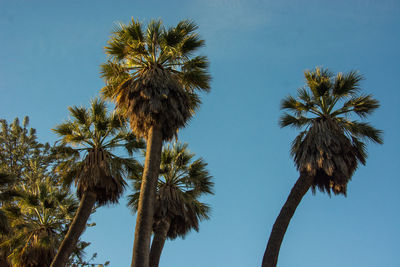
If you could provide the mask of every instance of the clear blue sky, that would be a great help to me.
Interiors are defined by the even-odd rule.
[[[202,52],[210,58],[213,80],[211,93],[203,96],[203,105],[188,127],[180,132],[180,141],[188,142],[191,150],[209,163],[209,169],[215,179],[215,196],[205,199],[213,208],[211,220],[201,224],[199,233],[193,232],[183,240],[167,241],[161,260],[161,267],[259,267],[272,225],[297,176],[289,151],[290,144],[297,132],[292,129],[279,129],[277,122],[280,114],[279,103],[284,96],[295,93],[304,83],[303,71],[318,66],[329,67],[333,72],[359,70],[366,78],[362,85],[366,93],[372,93],[383,105],[369,120],[384,132],[384,146],[370,145],[367,165],[359,168],[348,187],[348,197],[326,195],[319,192],[314,196],[309,192],[298,208],[285,237],[279,259],[279,267],[355,267],[399,266],[400,215],[398,190],[400,183],[398,172],[400,143],[399,79],[400,75],[400,0],[367,0],[327,1],[307,0],[265,1],[261,0],[129,1],[78,1],[0,0],[0,117],[8,120],[29,115],[41,141],[55,142],[56,136],[49,130],[68,117],[67,107],[73,105],[86,105],[92,97],[97,96],[103,82],[99,77],[99,66],[106,58],[103,50],[115,21],[128,23],[131,17],[147,22],[152,18],[160,18],[168,25],[175,25],[180,20],[189,18],[198,23],[201,36],[207,41]],[[90,251],[99,252],[99,261],[111,260],[111,267],[124,267],[130,264],[135,218],[126,207],[124,198],[119,205],[100,208],[92,219],[98,225],[85,231],[84,239],[91,242]]]

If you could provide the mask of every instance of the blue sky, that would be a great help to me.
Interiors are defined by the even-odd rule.
[[[203,105],[188,127],[180,132],[179,140],[189,143],[189,149],[207,161],[215,183],[215,196],[204,199],[213,209],[211,219],[201,224],[199,233],[191,233],[183,240],[167,241],[159,266],[184,267],[245,267],[260,266],[262,257],[272,225],[298,175],[288,152],[291,142],[298,132],[292,129],[280,129],[277,122],[280,114],[279,105],[282,98],[304,85],[303,71],[322,65],[337,73],[358,70],[366,77],[362,84],[364,92],[373,94],[381,103],[381,108],[369,118],[375,126],[384,131],[384,146],[368,145],[369,155],[366,166],[361,166],[349,184],[347,197],[307,193],[290,224],[282,246],[278,266],[312,267],[397,266],[400,234],[400,213],[397,205],[400,201],[398,172],[400,143],[398,136],[400,121],[398,77],[400,77],[400,2],[396,0],[373,0],[329,1],[305,0],[265,1],[261,0],[133,1],[66,1],[0,0],[0,117],[8,120],[29,115],[32,127],[36,128],[41,141],[55,142],[56,136],[49,130],[68,117],[67,106],[84,105],[97,95],[104,82],[99,78],[99,65],[106,60],[104,49],[114,23],[120,21],[127,23],[133,17],[145,23],[154,18],[161,18],[166,25],[174,25],[182,19],[193,19],[199,26],[199,32],[206,41],[206,46],[201,52],[209,57],[213,79],[211,93],[202,96]],[[125,206],[126,200],[122,199],[120,205],[98,209],[92,220],[98,225],[85,231],[84,239],[91,242],[90,252],[99,252],[98,262],[110,260],[113,267],[124,267],[130,264],[135,218]]]

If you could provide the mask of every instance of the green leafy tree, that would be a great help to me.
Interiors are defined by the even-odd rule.
[[[157,185],[156,198],[154,210],[153,228],[154,237],[151,246],[149,261],[149,267],[158,267],[162,251],[167,238],[173,240],[179,236],[183,237],[192,229],[199,231],[199,222],[204,219],[209,219],[209,206],[199,201],[199,198],[206,194],[212,194],[213,182],[210,182],[212,178],[206,168],[207,165],[202,158],[193,160],[195,155],[189,152],[186,144],[177,143],[172,146],[164,146],[161,156],[161,160],[160,171]],[[136,212],[138,208],[142,178],[139,174],[136,176],[132,176],[134,193],[128,197],[129,201],[128,205]]]
[[[10,266],[11,259],[14,266],[28,265],[33,266],[50,266],[49,257],[54,256],[56,250],[61,242],[71,221],[78,202],[70,191],[59,184],[60,177],[53,171],[58,161],[53,153],[54,147],[38,142],[35,129],[28,127],[29,118],[25,116],[22,126],[17,118],[10,125],[4,120],[0,120],[1,127],[0,132],[0,251],[0,266]],[[80,241],[74,249],[74,262],[83,262],[84,250],[90,243]]]
[[[17,208],[9,209],[5,209],[14,232],[1,244],[1,248],[6,248],[11,251],[8,258],[12,265],[18,267],[36,267],[49,266],[66,231],[65,227],[70,223],[79,203],[72,196],[68,190],[54,185],[50,177],[46,180],[43,180],[26,190],[22,192],[18,199],[18,204]]]
[[[4,173],[0,173],[0,244],[11,231],[11,226],[5,208],[8,207],[18,193],[14,189],[15,177],[12,175]],[[5,267],[9,266],[7,258],[9,250],[1,249],[0,247],[0,266]]]
[[[48,144],[43,145],[37,141],[36,130],[33,128],[29,128],[29,117],[25,117],[21,126],[19,119],[17,118],[9,125],[6,120],[0,120],[1,131],[0,132],[0,168],[2,172],[14,175],[19,182],[29,181],[25,174],[30,173],[33,165],[29,163],[33,160],[37,162],[39,157],[41,158],[40,164],[46,165],[49,154],[49,150],[50,148]]]
[[[19,210],[19,201],[16,197],[21,195],[28,188],[48,174],[51,167],[50,145],[46,144],[42,144],[37,141],[36,130],[29,127],[29,118],[25,116],[22,125],[17,117],[10,125],[6,120],[0,119],[0,171],[2,174],[1,179],[0,213],[2,230],[0,236],[0,244],[14,236],[16,229],[12,225],[7,215],[9,210]],[[7,258],[12,252],[12,248],[4,246],[0,249],[0,261],[2,265],[7,266],[9,265]],[[45,170],[39,177],[38,173],[39,165],[41,171]]]
[[[74,106],[69,108],[71,119],[57,126],[54,130],[61,138],[61,143],[65,147],[59,148],[58,155],[65,160],[58,165],[58,171],[62,174],[64,183],[71,184],[74,180],[77,187],[77,193],[80,200],[80,204],[72,223],[53,261],[51,266],[65,266],[84,229],[95,204],[101,206],[110,203],[117,203],[125,187],[124,175],[136,171],[138,164],[134,158],[125,158],[112,153],[117,148],[122,148],[128,152],[131,157],[137,149],[143,148],[143,143],[132,134],[127,131],[124,119],[116,112],[109,113],[105,103],[96,99],[92,101],[89,109]]]
[[[0,173],[0,235],[2,235],[6,234],[10,232],[10,228],[7,216],[6,215],[4,209],[15,197],[19,195],[17,191],[13,188],[16,181],[15,177],[12,175],[4,173]]]
[[[205,44],[196,32],[198,27],[195,23],[186,20],[178,23],[175,27],[165,28],[160,20],[152,20],[144,31],[141,22],[133,20],[129,25],[119,24],[115,29],[105,49],[110,58],[108,62],[102,65],[102,75],[105,79],[106,85],[102,90],[103,96],[115,102],[117,108],[122,111],[125,117],[129,119],[130,125],[134,133],[139,136],[147,139],[147,149],[143,175],[143,181],[139,200],[132,260],[132,266],[139,267],[148,267],[150,240],[152,229],[156,187],[163,141],[172,139],[177,133],[178,129],[184,127],[193,115],[200,102],[197,91],[209,91],[210,76],[207,71],[209,62],[205,56],[192,56]]]
[[[300,175],[273,226],[264,256],[262,266],[267,267],[276,266],[281,244],[289,223],[302,198],[310,188],[315,192],[316,188],[323,192],[346,195],[347,184],[350,180],[359,163],[365,165],[367,156],[366,141],[382,144],[381,131],[376,129],[368,123],[355,119],[354,117],[364,119],[379,107],[379,103],[370,95],[360,94],[360,83],[362,76],[353,71],[346,74],[339,73],[335,76],[326,69],[317,68],[313,71],[306,71],[305,75],[307,86],[298,90],[296,98],[289,96],[282,101],[281,108],[290,113],[284,113],[280,120],[280,127],[290,126],[302,130],[292,143],[291,152]]]

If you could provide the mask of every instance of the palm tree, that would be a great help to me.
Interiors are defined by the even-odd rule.
[[[39,182],[25,191],[21,191],[18,197],[18,205],[12,208],[6,208],[5,212],[10,221],[12,233],[7,236],[0,245],[1,249],[10,251],[8,258],[12,266],[21,267],[36,267],[49,266],[63,237],[66,225],[70,223],[75,212],[78,206],[76,199],[71,197],[70,192],[66,189],[55,186],[54,181],[50,178]]]
[[[136,149],[143,148],[142,142],[138,141],[135,136],[127,131],[124,119],[116,112],[109,114],[103,101],[96,99],[91,102],[89,110],[83,107],[69,107],[70,114],[72,119],[57,126],[54,130],[61,138],[61,143],[65,147],[60,151],[71,158],[59,164],[59,171],[63,174],[65,183],[70,184],[74,179],[77,186],[77,193],[80,200],[80,205],[69,229],[53,261],[51,266],[64,267],[84,229],[95,204],[101,206],[110,203],[117,203],[125,187],[123,176],[136,170],[138,162],[132,158],[122,158],[112,153],[112,149],[119,147],[125,148],[131,157]]]
[[[183,237],[192,229],[199,231],[199,221],[205,219],[209,219],[209,206],[199,201],[200,197],[206,194],[212,194],[213,183],[208,171],[205,169],[207,165],[202,158],[192,161],[195,155],[189,152],[186,144],[177,143],[172,146],[165,146],[162,151],[161,158],[160,172],[158,180],[155,205],[154,209],[153,230],[154,236],[151,247],[149,259],[149,267],[158,267],[163,247],[167,238],[174,239],[179,236]],[[138,207],[142,178],[140,175],[132,176],[133,182],[133,186],[135,193],[129,196],[129,201],[128,205],[136,212]]]
[[[379,107],[379,103],[370,95],[359,94],[362,76],[353,71],[346,74],[339,73],[335,76],[326,69],[315,68],[315,71],[305,71],[305,77],[308,88],[299,88],[297,98],[289,96],[282,101],[281,108],[293,114],[284,113],[280,120],[280,127],[291,126],[298,129],[303,129],[292,143],[291,152],[300,175],[273,226],[261,266],[266,267],[276,266],[280,247],[288,225],[299,203],[310,187],[315,194],[316,187],[323,192],[346,195],[347,184],[350,180],[359,163],[365,165],[367,154],[365,141],[371,141],[382,145],[381,131],[376,129],[368,123],[353,119],[354,115],[362,119],[366,117]]]
[[[152,231],[155,195],[162,145],[163,141],[169,140],[177,134],[178,129],[184,127],[193,115],[200,102],[197,91],[209,91],[210,76],[207,71],[209,62],[205,56],[191,56],[204,45],[204,41],[200,39],[196,31],[198,27],[195,23],[186,20],[178,23],[176,27],[166,29],[160,20],[152,20],[144,32],[140,22],[133,19],[129,25],[120,24],[116,27],[108,44],[105,48],[110,57],[109,61],[102,65],[102,75],[105,79],[106,85],[102,90],[103,96],[115,102],[117,107],[129,120],[131,128],[136,135],[147,139],[147,147],[143,175],[143,181],[139,200],[132,260],[132,266],[139,267],[148,267],[148,261],[151,231]]]

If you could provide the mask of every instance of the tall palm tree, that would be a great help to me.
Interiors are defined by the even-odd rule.
[[[21,192],[18,197],[18,202],[17,206],[5,208],[5,212],[10,221],[12,233],[7,236],[0,245],[0,249],[10,251],[8,258],[12,266],[21,267],[36,267],[49,266],[53,258],[65,232],[65,228],[70,222],[78,206],[78,202],[71,195],[68,189],[61,188],[54,185],[54,181],[50,178],[43,180]]]
[[[120,157],[112,153],[113,148],[124,147],[130,155],[139,148],[143,148],[142,142],[138,141],[135,136],[127,131],[124,119],[116,112],[109,114],[103,101],[96,99],[92,101],[89,109],[82,107],[69,107],[70,114],[72,119],[57,126],[54,130],[61,138],[61,143],[65,147],[60,151],[71,157],[59,165],[59,170],[64,176],[64,182],[69,184],[74,180],[77,187],[77,193],[80,200],[80,204],[73,221],[52,263],[53,267],[64,267],[84,229],[95,204],[101,206],[110,203],[117,203],[125,187],[123,176],[136,170],[138,162],[134,159]]]
[[[160,20],[151,20],[144,32],[140,22],[133,19],[129,25],[119,24],[115,29],[108,44],[105,48],[110,58],[108,62],[102,65],[102,75],[105,79],[106,85],[102,90],[103,96],[115,102],[117,107],[129,121],[134,134],[147,139],[147,147],[143,175],[143,181],[139,200],[132,260],[132,266],[139,267],[147,267],[151,234],[153,222],[153,211],[162,144],[164,140],[169,140],[177,134],[178,129],[184,127],[193,115],[201,100],[196,91],[209,91],[210,76],[207,71],[209,62],[205,56],[191,56],[205,44],[196,32],[198,27],[195,23],[186,20],[178,23],[175,27],[165,28]]]
[[[280,120],[280,127],[291,126],[298,129],[303,129],[292,143],[291,152],[300,175],[273,226],[261,266],[266,267],[276,266],[280,247],[289,223],[299,203],[310,187],[315,192],[316,188],[323,192],[346,195],[347,184],[350,180],[359,163],[365,165],[367,154],[365,141],[371,141],[382,145],[381,131],[376,129],[368,123],[356,120],[354,116],[364,119],[379,107],[379,103],[370,95],[360,94],[360,83],[362,76],[353,71],[346,74],[339,73],[335,76],[326,69],[315,68],[315,71],[305,71],[307,87],[298,89],[296,98],[289,96],[282,101],[281,108],[291,113],[284,113]]]
[[[209,219],[209,206],[199,201],[200,197],[206,194],[212,194],[213,181],[211,183],[212,178],[206,168],[207,165],[202,158],[193,161],[195,155],[189,152],[186,144],[177,143],[172,146],[164,146],[161,156],[161,160],[160,171],[157,186],[154,217],[153,222],[153,229],[154,237],[151,246],[149,261],[149,267],[158,267],[163,247],[167,238],[174,239],[179,236],[183,237],[192,229],[199,231],[199,220]],[[142,178],[140,175],[132,176],[133,182],[133,186],[135,193],[129,196],[129,201],[128,205],[136,212],[138,207]]]

